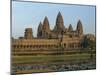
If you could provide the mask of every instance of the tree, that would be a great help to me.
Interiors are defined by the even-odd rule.
[[[91,39],[85,37],[82,41],[82,43],[81,43],[83,47],[84,48],[95,49],[96,45],[96,44],[95,40],[91,40]]]

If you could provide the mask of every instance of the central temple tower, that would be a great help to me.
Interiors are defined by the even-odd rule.
[[[56,19],[56,24],[54,30],[57,34],[61,34],[62,32],[62,30],[63,32],[65,27],[64,26],[63,18],[60,12],[59,12]]]

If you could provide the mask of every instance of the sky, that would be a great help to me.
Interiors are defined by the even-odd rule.
[[[45,17],[46,16],[47,16],[49,21],[50,27],[52,29],[53,29],[56,23],[56,19],[58,12],[61,12],[62,16],[63,16],[64,24],[65,27],[68,28],[69,24],[72,24],[73,29],[75,30],[77,25],[78,20],[81,20],[83,27],[84,34],[95,34],[95,29],[96,25],[94,24],[96,24],[95,19],[96,21],[95,13],[96,13],[95,9],[96,10],[95,6],[79,5],[66,4],[62,4],[46,3],[42,3],[32,2],[28,2],[12,1],[12,30],[11,28],[12,32],[12,36],[15,38],[22,37],[24,36],[24,32],[25,28],[30,28],[30,26],[33,30],[33,36],[36,37],[37,35],[37,29],[40,22],[44,22],[43,21]]]

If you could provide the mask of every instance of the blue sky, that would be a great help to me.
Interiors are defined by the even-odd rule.
[[[41,3],[27,2],[23,2],[13,1],[12,4],[12,36],[16,38],[21,37],[19,36],[24,36],[24,32],[25,28],[30,27],[34,28],[33,29],[33,35],[36,36],[37,34],[37,28],[41,20],[42,23],[43,21],[45,16],[47,16],[49,21],[50,27],[52,29],[54,28],[56,20],[57,15],[59,11],[60,11],[63,17],[65,27],[67,27],[68,29],[69,24],[72,24],[74,30],[75,30],[77,25],[77,21],[80,19],[83,25],[84,34],[90,33],[95,34],[95,12],[96,14],[95,10],[95,6],[90,6],[76,5],[60,4],[55,4]]]

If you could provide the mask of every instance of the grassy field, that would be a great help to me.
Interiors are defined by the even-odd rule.
[[[24,66],[25,70],[20,70],[18,67],[15,73],[17,74],[32,73],[36,72],[34,73],[39,72],[52,72],[57,70],[58,69],[54,70],[49,67],[48,67],[44,69],[42,68],[41,70],[41,66],[37,69],[32,68],[32,69],[27,70],[28,67],[27,66],[28,63],[28,66],[32,66],[33,64],[37,64],[38,66],[38,63],[42,65],[44,64],[45,66],[47,66],[50,62],[50,65],[53,61],[54,64],[59,64],[60,62],[60,66],[62,64],[74,64],[72,63],[76,64],[75,63],[77,64],[82,62],[82,63],[86,61],[86,62],[90,62],[91,60],[91,52],[89,51],[83,51],[79,52],[73,51],[75,52],[72,51],[68,51],[70,52],[65,54],[59,55],[12,55],[12,64],[15,65],[17,64],[19,66],[20,64],[21,68],[23,68],[22,64],[23,65],[25,66],[26,64],[26,69]],[[92,55],[92,61],[95,62],[96,58],[96,56],[95,58],[96,54],[94,50],[92,53],[93,57]],[[52,66],[54,67],[53,64]],[[44,63],[46,63],[45,65]]]
[[[36,62],[43,62],[56,61],[64,61],[62,60],[66,61],[77,60],[81,60],[90,59],[91,54],[85,53],[81,53],[83,54],[73,54],[59,55],[45,55],[31,56],[13,56],[12,58],[12,62],[15,63],[23,63]],[[95,54],[93,54],[94,59],[95,58]]]

